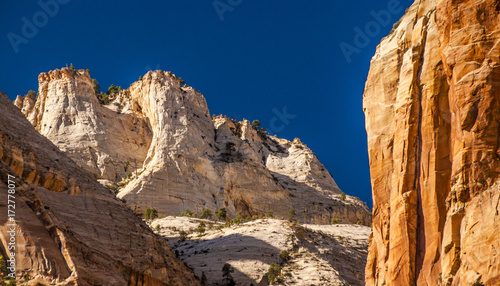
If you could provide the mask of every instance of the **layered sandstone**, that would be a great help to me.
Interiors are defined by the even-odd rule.
[[[482,285],[498,285],[500,281],[500,217],[498,177],[500,170],[500,89],[500,56],[499,4],[492,0],[437,1],[431,0],[419,0],[413,4],[387,37],[382,40],[372,60],[365,91],[364,100],[374,203],[372,233],[366,270],[366,285]]]
[[[18,109],[13,105],[5,94],[0,92],[0,161],[0,254],[6,259],[6,250],[10,239],[6,234],[10,227],[7,218],[7,189],[8,175],[16,177],[15,212],[16,226],[16,275],[19,282],[26,280],[47,284],[52,283],[59,285],[199,285],[192,272],[179,260],[173,254],[165,241],[156,235],[122,202],[116,199],[112,193],[97,182],[90,174],[79,167],[53,144],[37,132]]]
[[[118,197],[124,199],[136,212],[141,213],[148,207],[153,207],[163,214],[177,215],[187,209],[200,214],[206,207],[214,211],[223,206],[234,216],[238,210],[248,215],[258,215],[272,210],[276,216],[284,218],[290,209],[294,209],[302,222],[328,223],[333,218],[341,219],[345,222],[370,224],[371,216],[365,204],[358,199],[348,196],[346,200],[341,200],[341,191],[329,173],[310,149],[298,139],[291,141],[271,136],[251,126],[249,121],[238,122],[223,116],[211,117],[203,94],[184,84],[171,72],[156,71],[149,72],[127,89],[111,96],[109,105],[101,105],[95,96],[90,75],[84,70],[65,69],[40,74],[39,79],[39,94],[36,100],[26,97],[17,99],[16,104],[40,133],[50,140],[81,166],[101,180],[104,184],[119,185]]]

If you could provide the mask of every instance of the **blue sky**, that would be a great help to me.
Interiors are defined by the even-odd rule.
[[[371,207],[371,192],[366,137],[362,107],[362,95],[370,61],[377,45],[411,4],[409,0],[303,1],[225,0],[207,1],[159,1],[5,0],[0,3],[0,46],[1,62],[0,89],[14,99],[17,94],[24,95],[30,89],[37,90],[37,74],[74,63],[75,68],[89,69],[93,78],[98,80],[103,90],[113,83],[125,88],[149,70],[159,69],[172,71],[205,95],[211,113],[227,115],[234,118],[258,119],[270,132],[291,140],[297,136],[313,150],[344,192],[359,197]]]

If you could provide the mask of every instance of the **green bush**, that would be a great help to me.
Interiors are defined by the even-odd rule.
[[[27,97],[34,98],[36,98],[37,93],[33,90],[29,90],[27,94]]]
[[[235,285],[234,280],[231,274],[234,270],[231,266],[230,264],[226,263],[223,266],[222,271],[223,281],[228,285]]]
[[[201,234],[205,232],[205,224],[202,222],[200,222],[197,228],[197,232]]]
[[[158,213],[156,209],[154,208],[150,208],[148,207],[145,212],[145,219],[150,220],[157,218],[158,218]]]
[[[109,95],[113,93],[117,93],[122,90],[121,86],[116,86],[113,84],[111,84],[111,85],[108,89],[106,94]]]
[[[343,191],[341,194],[341,199],[342,201],[346,200],[346,195]]]
[[[100,85],[99,85],[97,80],[96,79],[92,79],[93,86],[94,90],[96,96],[100,94]]]
[[[193,215],[193,213],[188,209],[187,209],[178,216],[192,217]]]
[[[266,217],[269,218],[273,218],[274,216],[272,211],[270,210],[266,213]]]
[[[274,282],[274,281],[278,280],[281,273],[281,268],[278,264],[272,263],[271,264],[268,271],[268,278],[270,282]]]
[[[225,208],[224,207],[220,207],[218,211],[217,210],[215,214],[217,219],[218,220],[226,220],[227,216],[227,212]]]
[[[179,77],[178,79],[180,84],[185,84],[185,81],[181,78],[183,77]]]
[[[210,209],[205,209],[202,213],[200,217],[201,219],[205,219],[210,218],[212,217],[212,213]]]
[[[252,123],[252,127],[256,128],[254,129],[259,129],[259,128],[261,124],[259,120],[253,120]]]
[[[287,262],[291,258],[289,254],[286,250],[283,250],[280,254],[281,261],[283,262]]]
[[[361,221],[358,220],[356,223],[357,225],[361,225]]]
[[[291,222],[296,215],[296,213],[294,209],[290,209],[288,213],[288,220]]]
[[[332,218],[331,223],[332,224],[337,224],[341,222],[341,220],[336,218]]]

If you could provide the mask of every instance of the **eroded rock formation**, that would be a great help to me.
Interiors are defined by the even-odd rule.
[[[374,203],[372,233],[366,270],[366,285],[470,285],[477,283],[500,285],[500,215],[498,178],[500,163],[500,62],[499,2],[491,0],[436,1],[432,0],[418,0],[413,4],[387,37],[382,40],[372,60],[365,91],[364,100]]]
[[[141,213],[148,207],[155,207],[160,213],[176,215],[188,208],[199,215],[206,207],[213,211],[225,206],[231,214],[241,211],[247,215],[259,215],[271,210],[279,217],[286,217],[289,209],[294,209],[302,222],[329,223],[332,218],[339,218],[344,222],[370,224],[371,214],[365,204],[358,199],[348,196],[346,200],[341,200],[341,192],[332,177],[309,148],[297,138],[292,142],[269,135],[255,128],[247,121],[238,122],[223,116],[211,117],[203,94],[182,83],[173,73],[160,71],[149,72],[128,88],[110,96],[110,104],[104,105],[100,104],[95,94],[90,76],[85,70],[62,69],[40,74],[38,98],[19,97],[15,103],[38,130],[81,166],[107,184],[120,184],[118,197],[124,199],[136,212]]]
[[[15,218],[17,222],[16,241],[16,274],[19,282],[28,277],[32,282],[55,283],[64,285],[199,285],[192,272],[171,251],[166,241],[157,236],[122,202],[115,198],[114,194],[97,182],[90,174],[79,167],[53,144],[37,132],[4,93],[0,92],[0,163],[0,249],[0,253],[6,258],[6,251],[10,238],[6,234],[10,227],[7,220],[7,189],[8,175],[16,176]]]

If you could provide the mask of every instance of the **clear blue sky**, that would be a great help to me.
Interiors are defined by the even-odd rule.
[[[366,137],[362,107],[362,95],[370,61],[381,38],[388,34],[392,27],[412,1],[405,0],[305,1],[226,0],[214,1],[177,0],[173,1],[122,1],[42,0],[41,3],[53,3],[42,8],[38,1],[4,0],[0,4],[0,48],[1,60],[0,89],[14,99],[17,94],[23,95],[30,89],[37,90],[37,74],[73,63],[76,68],[88,69],[104,90],[111,84],[127,87],[150,69],[170,70],[204,94],[212,114],[224,114],[239,119],[259,119],[269,132],[288,139],[298,137],[313,150],[344,192],[359,197],[372,207]],[[340,46],[343,41],[356,50],[348,62]],[[276,112],[282,113],[285,107],[290,117],[283,120]],[[367,35],[356,38],[356,26]]]

